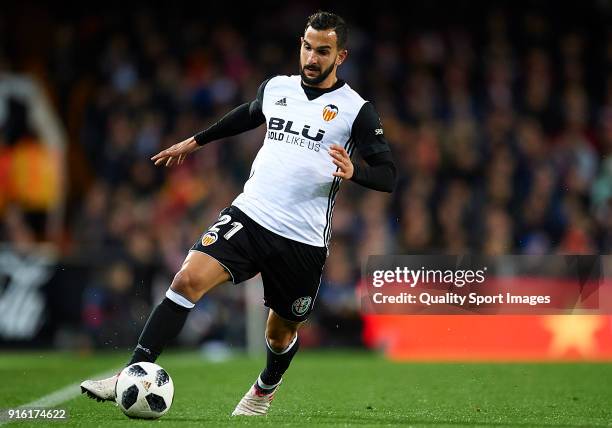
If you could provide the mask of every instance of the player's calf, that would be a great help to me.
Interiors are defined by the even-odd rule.
[[[185,260],[180,270],[175,276],[171,286],[166,293],[166,297],[152,312],[143,330],[131,359],[127,365],[142,361],[154,362],[168,343],[178,335],[183,327],[190,311],[205,292],[217,285],[229,279],[229,274],[216,260],[203,253],[191,251]]]
[[[282,381],[282,376],[288,368],[293,357],[299,348],[299,341],[296,333],[286,347],[279,346],[280,343],[286,343],[283,339],[276,338],[273,342],[277,345],[275,350],[270,344],[270,339],[266,337],[267,347],[267,362],[266,366],[256,381],[242,398],[234,410],[231,416],[259,416],[266,415],[273,399]]]
[[[207,291],[217,285],[228,280],[230,276],[221,265],[214,259],[202,253],[196,252],[190,252],[181,269],[175,277],[172,285],[166,293],[166,297],[152,312],[141,334],[128,365],[138,362],[154,362],[163,350],[167,343],[178,335],[182,328],[191,309],[195,306],[195,302]],[[81,391],[90,397],[101,401],[114,400],[117,375],[107,379],[99,380],[86,380],[81,385]]]
[[[282,377],[288,368],[299,347],[299,342],[297,333],[300,323],[284,320],[271,310],[268,320],[266,331],[266,366],[256,381],[242,398],[231,415],[257,416],[267,414],[272,400],[282,381]]]
[[[266,352],[266,366],[260,375],[258,382],[260,387],[274,386],[280,383],[281,379],[299,348],[299,342],[297,333],[300,323],[283,319],[271,310],[268,318],[266,332],[266,343],[267,347]]]

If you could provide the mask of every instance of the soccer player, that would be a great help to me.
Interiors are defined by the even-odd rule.
[[[267,357],[266,366],[233,411],[232,415],[265,415],[285,372],[299,348],[298,329],[313,309],[330,240],[332,215],[336,196],[342,181],[349,180],[371,189],[391,192],[395,183],[395,168],[379,117],[372,104],[366,101],[337,76],[337,69],[347,57],[347,26],[342,18],[332,13],[318,12],[308,18],[300,49],[300,75],[272,77],[261,84],[254,100],[237,107],[207,129],[153,156],[154,165],[180,165],[188,155],[212,141],[231,136],[253,129],[265,123],[267,128],[265,139],[254,161],[243,191],[195,243],[166,293],[166,297],[152,312],[144,328],[129,364],[145,361],[154,362],[170,340],[180,332],[191,309],[204,294],[219,284],[230,281],[237,285],[261,272],[264,288],[264,304],[270,308],[266,329]],[[100,400],[114,400],[116,376],[108,379],[82,382],[81,389],[91,397]],[[350,154],[356,149],[367,165],[353,164]]]

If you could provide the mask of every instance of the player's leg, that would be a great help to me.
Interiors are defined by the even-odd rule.
[[[217,285],[230,280],[230,275],[220,263],[210,256],[198,251],[190,251],[181,268],[174,278],[165,298],[152,312],[141,334],[128,365],[143,361],[154,362],[167,344],[179,334],[191,309],[200,298],[208,291]],[[101,380],[86,380],[81,385],[81,391],[91,397],[100,401],[113,400],[115,396],[115,387],[117,376]]]
[[[128,365],[143,361],[154,362],[162,351],[168,342],[175,338],[180,332],[190,311],[204,294],[215,286],[230,280],[230,275],[219,262],[207,254],[197,251],[190,251],[181,268],[175,276],[165,298],[152,312],[142,332]]]
[[[240,212],[231,207],[221,211],[216,222],[196,241],[166,294],[166,298],[153,310],[142,332],[129,364],[144,361],[154,362],[168,342],[178,335],[184,324],[190,310],[203,295],[218,284],[231,280],[236,284],[252,277],[258,272],[252,259],[244,255],[252,254],[249,237],[241,220]],[[81,384],[82,391],[99,400],[114,400],[116,376],[102,381],[86,381]]]
[[[326,248],[311,246],[279,237],[274,239],[273,244],[276,250],[262,268],[262,277],[264,285],[264,302],[270,309],[266,331],[266,366],[255,383],[239,402],[232,414],[252,416],[267,414],[271,402],[284,374],[298,350],[299,344],[297,332],[301,324],[307,319],[313,308],[320,283],[321,276],[327,253]]]
[[[266,327],[266,366],[256,381],[240,401],[231,415],[257,416],[267,414],[275,393],[282,380],[282,376],[288,368],[299,347],[298,330],[301,323],[284,319],[270,309]]]
[[[259,376],[257,383],[258,387],[264,392],[269,392],[275,389],[281,381],[283,375],[288,368],[293,357],[297,352],[299,348],[298,330],[301,323],[284,319],[270,309],[266,329],[266,340],[267,350],[266,366]]]

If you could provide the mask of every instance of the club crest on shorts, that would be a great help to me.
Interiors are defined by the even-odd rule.
[[[297,316],[301,316],[305,314],[308,310],[310,307],[312,300],[313,299],[309,296],[305,296],[295,300],[292,305],[292,310],[293,314]]]
[[[334,105],[330,104],[326,106],[325,106],[323,110],[323,119],[327,122],[331,121],[332,120],[336,117],[338,113],[338,108]]]
[[[212,244],[217,241],[218,237],[218,236],[216,232],[207,232],[202,238],[201,242],[203,246],[208,246]]]

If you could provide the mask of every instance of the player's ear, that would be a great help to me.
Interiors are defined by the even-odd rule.
[[[336,64],[337,66],[341,65],[344,62],[348,55],[348,51],[347,49],[343,49],[339,51],[338,54],[336,58]]]
[[[302,46],[304,42],[304,37],[302,37],[304,36],[300,37],[300,46]]]

